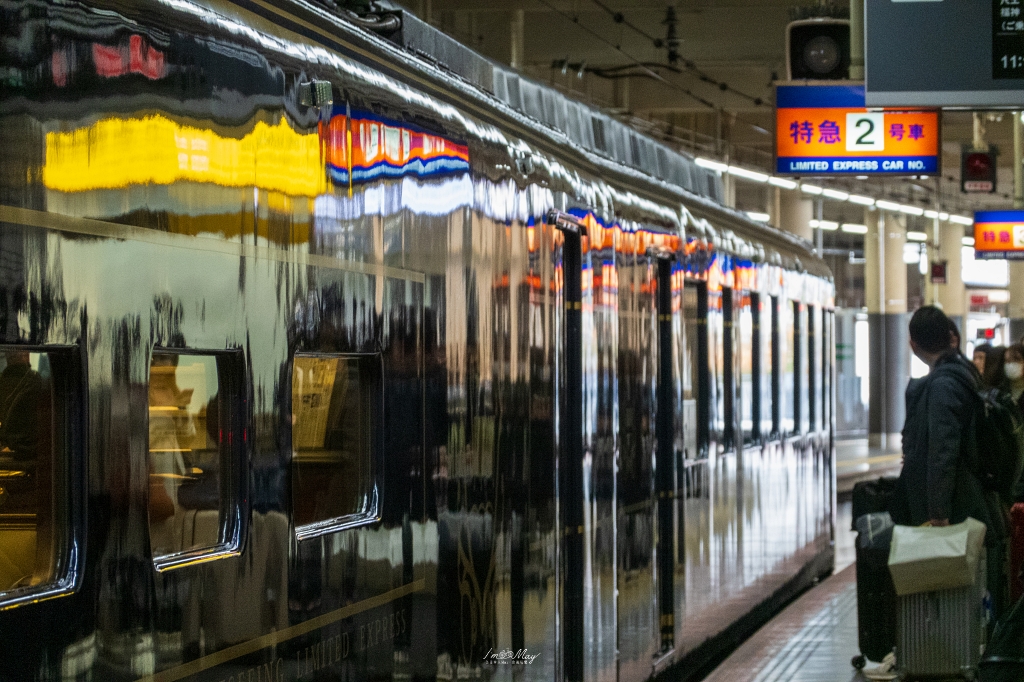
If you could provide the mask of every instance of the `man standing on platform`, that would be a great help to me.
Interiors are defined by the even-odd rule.
[[[1007,528],[998,495],[984,489],[975,471],[978,453],[976,434],[981,378],[975,367],[952,345],[951,322],[941,310],[933,306],[925,306],[914,312],[909,325],[910,345],[914,354],[931,368],[927,377],[909,382],[906,395],[906,420],[903,432],[904,463],[898,484],[897,503],[893,510],[893,519],[897,524],[943,526],[962,522],[969,516],[985,523],[989,590],[992,596],[994,614],[997,618],[1004,602],[1006,583],[1003,566]]]

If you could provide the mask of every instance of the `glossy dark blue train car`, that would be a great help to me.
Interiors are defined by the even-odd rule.
[[[806,244],[722,207],[718,176],[607,117],[468,51],[398,9],[361,17],[292,0],[0,1],[0,680],[290,681],[295,680],[643,680],[669,670],[690,677],[789,597],[831,569],[834,510],[832,282]]]

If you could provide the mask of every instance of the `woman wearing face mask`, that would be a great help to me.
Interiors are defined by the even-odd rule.
[[[1007,379],[1006,388],[1024,415],[1024,347],[1016,344],[1006,349],[1004,356],[1004,372]]]

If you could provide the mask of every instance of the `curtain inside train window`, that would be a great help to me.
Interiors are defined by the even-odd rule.
[[[236,552],[240,543],[239,513],[233,513],[240,502],[247,471],[239,433],[239,353],[205,354],[157,349],[152,352],[148,390],[149,500],[148,505],[151,553],[158,570]]]
[[[292,376],[292,484],[293,518],[299,539],[375,521],[378,516],[378,491],[375,462],[380,428],[380,359],[375,355],[313,356],[295,355]]]
[[[58,465],[55,444],[54,394],[49,353],[31,352],[8,347],[0,350],[0,593],[47,584],[54,579],[56,539],[55,508],[61,501],[55,494]]]

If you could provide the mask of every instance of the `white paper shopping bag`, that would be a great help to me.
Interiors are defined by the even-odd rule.
[[[896,526],[893,533],[889,559],[889,569],[898,595],[903,595],[962,587],[973,584],[975,579],[977,566],[983,547],[986,530],[985,523],[969,518],[962,523],[944,527],[928,527]]]

